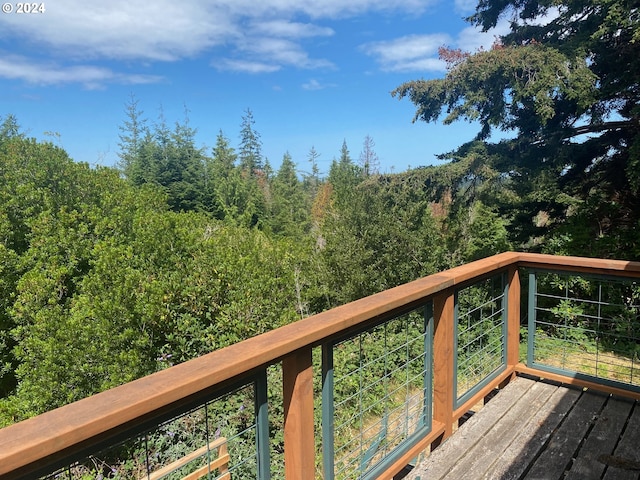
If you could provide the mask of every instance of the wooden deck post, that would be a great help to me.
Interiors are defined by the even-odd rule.
[[[452,434],[453,424],[454,384],[454,331],[454,289],[447,289],[435,296],[433,300],[434,316],[434,345],[433,349],[434,365],[433,417],[435,421],[442,422],[445,427],[443,440]]]
[[[294,352],[283,359],[284,425],[284,446],[285,478],[290,480],[313,479],[315,475],[314,409],[313,392],[312,348],[305,348]]]
[[[508,295],[507,304],[508,308],[507,325],[507,368],[514,368],[519,362],[520,328],[520,324],[521,316],[520,312],[521,290],[519,274],[517,266],[511,266],[508,271]]]

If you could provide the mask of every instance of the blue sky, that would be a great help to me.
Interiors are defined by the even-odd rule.
[[[119,125],[123,124],[125,104],[133,94],[150,123],[157,120],[161,107],[168,124],[183,120],[186,106],[200,146],[211,148],[220,129],[236,147],[242,117],[247,108],[251,109],[263,144],[263,153],[276,169],[287,150],[302,172],[308,169],[308,153],[313,145],[320,154],[319,167],[326,174],[332,159],[338,156],[344,139],[354,159],[358,159],[366,134],[373,138],[382,173],[437,163],[434,155],[450,150],[473,137],[478,129],[466,123],[448,126],[412,122],[414,107],[409,101],[392,98],[389,92],[407,80],[442,77],[445,69],[436,52],[441,45],[470,50],[489,46],[505,26],[483,34],[462,20],[473,12],[474,2],[431,0],[202,0],[141,2],[137,0],[90,1],[57,0],[44,3],[45,13],[0,13],[0,117],[12,113],[30,136],[59,142],[74,160],[113,166],[118,160]]]

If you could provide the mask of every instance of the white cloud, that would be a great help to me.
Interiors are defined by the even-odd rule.
[[[135,84],[155,83],[161,81],[162,77],[148,75],[116,73],[106,68],[87,65],[78,65],[67,67],[63,67],[54,63],[35,63],[24,57],[14,55],[0,58],[0,77],[21,80],[38,85],[49,85],[69,83],[78,83],[89,89],[102,88],[106,83]]]
[[[23,64],[32,62],[34,69],[42,69],[42,61],[51,61],[57,65],[47,78],[58,78],[57,82],[72,82],[82,68],[84,76],[94,76],[113,81],[145,81],[145,75],[130,76],[87,64],[110,60],[132,62],[166,62],[206,55],[214,60],[212,64],[218,68],[255,73],[273,72],[285,67],[311,69],[335,67],[328,59],[310,57],[305,43],[319,37],[330,37],[336,33],[321,22],[375,12],[402,12],[414,15],[422,13],[437,0],[298,0],[157,0],[151,3],[138,0],[112,0],[108,2],[88,2],[84,0],[58,0],[46,6],[46,13],[36,15],[0,15],[0,40],[14,42],[22,48],[14,51],[24,56]],[[28,79],[27,73],[9,78]],[[300,18],[311,19],[307,22],[293,21]]]
[[[200,0],[157,0],[151,3],[137,0],[112,0],[108,2],[89,2],[82,0],[56,0],[55,4],[47,5],[46,13],[37,15],[0,15],[0,37],[19,36],[33,44],[54,49],[67,56],[86,58],[100,57],[167,61],[198,54],[213,47],[234,44],[237,39],[247,35],[247,26],[257,34],[293,38],[332,35],[333,29],[307,23],[289,22],[290,18],[297,15],[306,15],[312,18],[333,18],[378,10],[421,11],[434,0],[355,0],[347,3],[342,0],[314,0],[303,2],[299,0]]]
[[[469,15],[474,12],[477,4],[477,0],[454,0],[455,11],[461,13],[465,15]]]
[[[500,20],[496,26],[496,27],[486,32],[482,32],[478,27],[468,27],[462,30],[458,35],[456,42],[456,47],[469,52],[475,52],[481,49],[489,50],[495,42],[497,38],[509,32],[509,22],[505,20]]]
[[[439,47],[451,43],[451,38],[446,34],[431,34],[429,35],[410,35],[387,41],[370,42],[361,47],[366,54],[375,57],[380,64],[382,69],[388,71],[419,71],[423,70],[432,71],[444,71],[445,63],[439,60],[437,55]]]
[[[468,52],[475,52],[481,49],[489,50],[499,36],[506,34],[509,30],[509,21],[501,20],[496,27],[484,33],[477,27],[468,27],[459,32],[455,38],[443,33],[416,35],[409,35],[387,41],[370,42],[360,47],[366,54],[375,58],[383,71],[406,72],[444,72],[447,64],[439,58],[438,51],[440,47],[458,48]]]
[[[250,58],[261,59],[269,59],[270,62],[280,65],[294,66],[300,68],[311,68],[332,67],[331,63],[325,60],[310,59],[308,55],[298,43],[287,39],[268,37],[256,38],[254,37],[238,42],[237,47],[242,54]]]
[[[234,12],[241,12],[260,17],[267,15],[286,15],[299,14],[307,16],[313,19],[326,18],[340,18],[357,15],[373,11],[383,12],[388,11],[398,11],[416,14],[424,12],[426,8],[436,3],[439,0],[353,0],[349,1],[339,0],[265,0],[257,2],[253,0],[225,0]]]
[[[192,0],[177,2],[159,0],[151,4],[137,1],[113,0],[109,2],[83,2],[76,0],[57,0],[55,4],[47,5],[47,12],[39,15],[3,15],[0,19],[5,38],[8,34],[22,38],[32,44],[66,57],[78,59],[97,58],[158,60],[167,61],[194,55],[209,47],[223,43],[226,38],[235,34],[236,25],[227,21],[229,16],[222,10],[213,6],[205,7],[207,13],[200,15],[202,7]]]
[[[335,33],[333,29],[328,27],[323,27],[309,23],[291,22],[279,19],[270,21],[256,22],[252,25],[252,31],[257,34],[275,37],[292,38],[303,38],[321,36],[331,36]]]
[[[238,72],[254,74],[267,73],[272,73],[281,69],[281,67],[277,65],[262,62],[242,60],[226,59],[212,62],[212,66],[219,70],[226,70]]]
[[[315,91],[322,90],[327,88],[331,88],[336,86],[335,84],[331,83],[324,84],[315,79],[311,79],[307,82],[302,84],[302,88],[305,90],[311,91]]]

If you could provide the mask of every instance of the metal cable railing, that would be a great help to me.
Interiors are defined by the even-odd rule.
[[[205,478],[212,480],[249,479],[269,479],[269,462],[260,464],[260,447],[268,449],[268,445],[259,445],[260,439],[268,439],[268,427],[260,406],[266,404],[265,381],[262,374],[256,380],[163,421],[158,422],[154,427],[133,435],[60,468],[41,478],[45,480],[127,479],[150,480],[194,480]]]
[[[456,353],[456,407],[460,406],[468,398],[498,374],[506,369],[507,295],[505,277],[504,273],[473,284],[457,291],[455,300],[456,326],[455,349]]]
[[[529,318],[528,365],[542,370],[587,379],[640,392],[640,284],[637,280],[611,277],[532,270],[529,275],[531,287],[529,294]]]
[[[324,476],[325,480],[372,478],[402,451],[401,445],[409,445],[429,432],[431,425],[431,380],[432,306],[428,304],[405,314],[390,319],[348,337],[325,345],[323,357],[323,410]]]

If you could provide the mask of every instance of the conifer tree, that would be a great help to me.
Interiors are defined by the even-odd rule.
[[[631,259],[640,258],[640,240],[637,234],[640,217],[640,119],[638,79],[640,75],[640,20],[637,2],[588,0],[568,2],[528,0],[481,0],[470,22],[486,31],[496,26],[501,19],[510,18],[510,31],[498,38],[491,49],[472,52],[441,48],[441,58],[448,64],[445,78],[405,82],[392,95],[410,98],[417,108],[414,119],[435,122],[444,116],[444,124],[459,120],[477,121],[481,127],[476,139],[487,143],[487,159],[522,199],[513,216],[519,216],[519,224],[538,224],[537,230],[523,229],[518,242],[522,247],[534,247],[558,234],[570,239],[574,254],[626,256]],[[510,131],[509,137],[498,143],[489,143],[490,134],[496,130]],[[549,218],[544,222],[534,222],[539,215]]]
[[[120,141],[118,144],[120,150],[118,154],[120,158],[119,167],[127,179],[135,184],[139,184],[144,183],[145,174],[143,173],[146,169],[141,163],[141,157],[143,145],[149,132],[146,124],[146,120],[143,116],[143,112],[138,107],[138,101],[132,94],[125,106],[125,110],[126,118],[124,122],[119,128],[120,131],[119,136]]]
[[[282,233],[291,236],[300,236],[307,231],[309,222],[309,211],[307,201],[306,203],[302,185],[296,173],[296,165],[288,151],[283,156],[282,163],[272,183],[273,199],[273,211],[272,228],[275,233]]]
[[[248,108],[242,118],[240,136],[239,156],[240,167],[251,175],[255,175],[256,171],[263,169],[262,150],[262,146],[259,132],[256,131],[254,126],[255,122],[252,111]]]
[[[352,161],[347,145],[346,140],[344,140],[340,152],[340,156],[339,160],[333,160],[330,169],[328,177],[328,182],[332,185],[335,201],[340,204],[347,204],[354,191],[354,187],[362,181],[361,174],[361,169]]]
[[[359,161],[363,176],[367,177],[373,174],[379,173],[379,159],[374,149],[375,143],[370,135],[366,135],[363,144],[363,149],[361,152]]]

